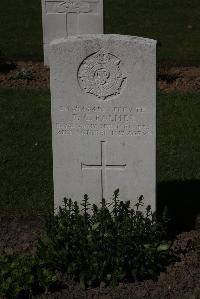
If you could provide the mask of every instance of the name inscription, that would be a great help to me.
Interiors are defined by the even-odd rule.
[[[150,125],[146,124],[145,118],[146,110],[144,107],[122,106],[116,106],[107,108],[96,105],[81,106],[79,105],[69,105],[65,106],[59,106],[58,109],[62,116],[61,120],[56,122],[56,135],[66,135],[73,136],[71,135],[90,136],[142,136],[151,135]]]

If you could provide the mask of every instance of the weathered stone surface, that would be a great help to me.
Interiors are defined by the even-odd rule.
[[[42,12],[43,32],[44,54],[44,64],[49,66],[48,55],[49,47],[49,43],[55,39],[64,38],[71,35],[84,34],[103,33],[103,0],[42,0]]]
[[[156,122],[156,41],[137,37],[114,35],[84,35],[55,41],[51,45],[50,57],[52,106],[52,118],[54,173],[55,206],[57,207],[61,204],[64,197],[70,197],[74,200],[81,201],[86,192],[89,196],[92,202],[98,204],[102,198],[110,199],[114,191],[119,187],[122,200],[129,200],[134,204],[140,195],[144,195],[145,202],[155,208]]]

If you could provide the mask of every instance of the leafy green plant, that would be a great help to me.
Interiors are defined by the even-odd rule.
[[[22,80],[26,80],[30,81],[34,80],[34,76],[33,73],[31,69],[21,68],[20,70],[15,73],[16,74],[12,76],[11,79],[20,80],[20,79]]]
[[[110,285],[115,285],[119,282],[129,282],[151,278],[156,278],[160,271],[163,271],[168,264],[176,259],[170,248],[171,244],[167,242],[164,227],[156,221],[155,215],[151,211],[150,206],[143,208],[143,197],[141,196],[133,209],[129,202],[123,202],[119,200],[119,190],[115,190],[111,204],[107,202],[103,199],[99,208],[95,205],[91,206],[88,196],[86,194],[80,206],[75,202],[70,199],[64,199],[64,206],[59,208],[57,215],[52,214],[47,218],[46,231],[43,237],[39,239],[35,255],[34,256],[26,254],[11,256],[4,254],[0,259],[0,296],[7,298],[17,298],[17,296],[23,296],[23,298],[29,298],[33,295],[43,292],[48,292],[61,287],[66,280],[72,280],[80,283],[82,288]]]
[[[61,272],[67,274],[68,278],[79,281],[82,287],[105,285],[113,285],[120,281],[127,282],[146,279],[147,278],[155,278],[166,266],[173,258],[170,249],[171,244],[167,242],[164,227],[158,223],[149,206],[142,213],[141,209],[143,205],[143,197],[141,196],[134,208],[131,208],[130,202],[123,202],[119,200],[119,190],[115,190],[111,204],[103,200],[99,209],[96,205],[90,206],[88,197],[86,194],[80,208],[77,203],[69,199],[64,199],[64,207],[60,209],[58,215],[49,218],[45,240],[39,240],[37,255],[51,268]]]
[[[49,288],[54,286],[59,283],[57,276],[57,273],[54,273],[47,269],[45,267],[40,260],[30,254],[26,254],[8,255],[5,254],[0,257],[0,298],[29,298],[33,295],[43,292],[45,293]]]

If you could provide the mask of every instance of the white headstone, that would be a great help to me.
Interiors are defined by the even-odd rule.
[[[51,45],[50,58],[52,106],[52,121],[55,207],[61,206],[64,196],[80,202],[86,192],[89,195],[91,202],[98,204],[102,198],[109,200],[116,189],[120,188],[121,200],[129,200],[134,204],[140,195],[144,195],[145,203],[151,205],[155,210],[156,161],[156,41],[137,37],[114,35],[84,35],[55,41]]]
[[[53,40],[66,37],[71,35],[84,34],[103,33],[103,0],[42,0],[42,11],[43,33],[44,55],[44,64],[49,65],[48,53],[49,49],[49,45]]]

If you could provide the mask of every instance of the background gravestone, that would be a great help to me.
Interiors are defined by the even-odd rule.
[[[49,43],[55,39],[62,38],[66,37],[70,35],[97,33],[103,33],[103,0],[42,0],[42,9],[43,31],[44,57],[44,64],[49,66],[48,55]]]
[[[120,188],[121,200],[130,200],[134,203],[140,195],[144,195],[145,201],[155,209],[155,172],[156,140],[156,41],[137,37],[114,35],[84,35],[55,41],[51,45],[50,57],[52,109],[54,179],[55,207],[60,206],[65,196],[78,201],[82,200],[84,193],[88,194],[92,202],[98,204],[102,198],[109,199],[117,188]]]

